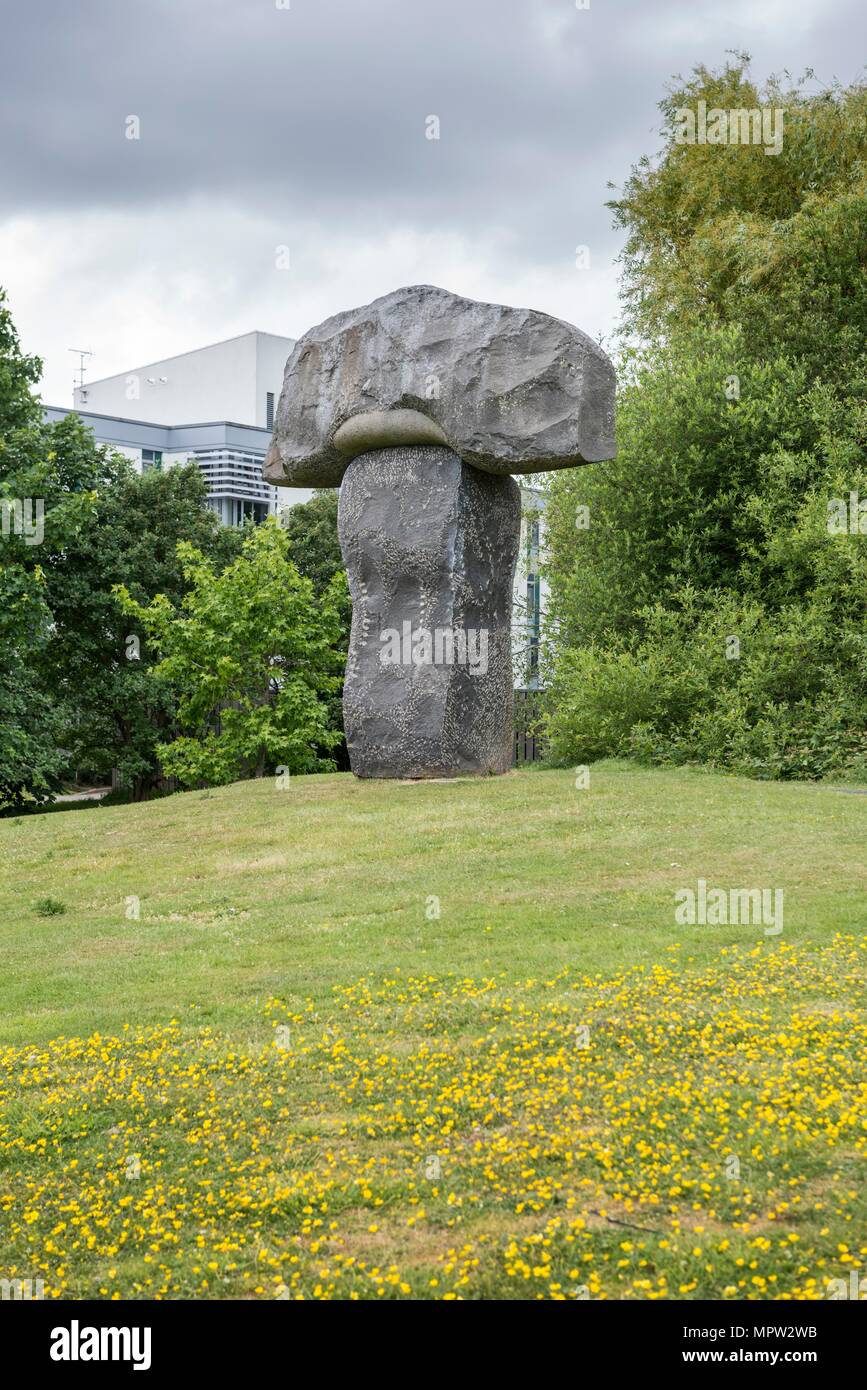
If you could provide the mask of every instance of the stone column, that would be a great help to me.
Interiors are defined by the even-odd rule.
[[[354,458],[344,473],[339,502],[339,534],[353,602],[353,618],[344,692],[344,722],[352,769],[360,777],[422,778],[505,772],[513,760],[513,686],[510,631],[513,583],[519,540],[521,491],[510,477],[481,473],[444,446],[411,445],[371,450]]]

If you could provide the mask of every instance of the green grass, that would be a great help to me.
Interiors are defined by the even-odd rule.
[[[504,778],[421,784],[361,783],[345,775],[247,783],[138,806],[91,807],[0,822],[2,973],[0,984],[0,1242],[12,1277],[43,1277],[52,1296],[491,1296],[726,1297],[822,1296],[827,1281],[865,1263],[862,1170],[867,1142],[867,1089],[864,1084],[867,799],[827,786],[758,783],[688,771],[644,771],[610,762],[594,766],[589,789],[577,790],[572,773],[528,769]],[[715,887],[783,889],[786,921],[781,938],[754,926],[676,926],[673,894],[702,878]],[[575,1048],[575,1028],[588,1026],[590,1045]],[[733,1155],[743,1176],[722,1173]]]
[[[0,1037],[31,1042],[64,1033],[117,1030],[124,1023],[158,1023],[191,1005],[220,1028],[244,1030],[257,1000],[277,992],[324,1001],[333,985],[394,968],[473,973],[514,967],[548,974],[567,964],[601,972],[656,959],[677,939],[699,963],[714,958],[722,944],[745,941],[743,929],[674,928],[673,893],[703,877],[711,884],[783,886],[786,893],[786,939],[826,940],[833,931],[865,927],[867,800],[821,786],[758,783],[691,772],[646,772],[606,763],[594,768],[590,790],[578,791],[571,773],[528,770],[505,778],[432,784],[363,783],[347,775],[296,778],[282,791],[269,779],[132,806],[90,808],[0,823],[2,953]],[[65,904],[63,916],[41,918],[38,904],[48,897]],[[440,919],[425,916],[428,896],[440,898]],[[125,917],[131,896],[140,899],[140,920]]]

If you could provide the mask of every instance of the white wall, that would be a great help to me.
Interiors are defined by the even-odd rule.
[[[90,412],[171,425],[201,423],[222,420],[265,427],[266,392],[273,390],[278,401],[284,367],[294,340],[253,332],[193,351],[142,366],[103,379],[85,383],[85,396],[79,387],[75,392],[75,406]]]
[[[264,428],[266,424],[266,397],[268,392],[274,392],[274,405],[275,415],[281,392],[286,361],[294,345],[294,340],[265,333],[257,333],[256,416],[255,420],[249,421]]]
[[[134,464],[138,472],[142,472],[142,453],[140,448],[138,449],[126,446],[112,445],[112,448],[117,452],[123,455]]]

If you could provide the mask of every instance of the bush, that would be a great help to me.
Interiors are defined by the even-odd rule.
[[[66,914],[66,905],[61,901],[53,898],[49,896],[39,900],[34,904],[37,915],[43,917],[47,917]]]
[[[161,594],[145,607],[122,585],[113,589],[123,612],[140,623],[162,659],[148,677],[170,691],[177,708],[178,737],[156,748],[165,777],[176,777],[183,787],[224,784],[245,776],[260,777],[277,766],[292,774],[333,770],[333,760],[321,754],[339,742],[341,734],[328,726],[327,700],[340,685],[337,648],[346,577],[338,572],[317,597],[311,580],[300,575],[290,558],[290,541],[274,517],[246,534],[240,555],[219,574],[207,556],[185,541],[176,547],[188,590],[179,608]]]
[[[819,778],[835,772],[854,775],[867,764],[867,738],[863,715],[867,693],[863,638],[858,630],[840,629],[829,612],[795,607],[770,616],[755,602],[720,592],[700,595],[689,587],[676,595],[671,607],[657,604],[642,611],[643,636],[632,645],[622,640],[565,652],[553,678],[544,723],[552,762],[583,763],[604,756],[630,756],[649,764],[699,763],[761,778]]]

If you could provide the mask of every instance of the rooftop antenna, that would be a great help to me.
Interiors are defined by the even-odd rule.
[[[76,349],[71,348],[67,350],[79,356],[79,365],[76,370],[78,375],[76,380],[74,377],[74,389],[77,387],[83,389],[85,381],[86,361],[84,360],[95,354],[90,350]]]

